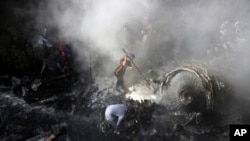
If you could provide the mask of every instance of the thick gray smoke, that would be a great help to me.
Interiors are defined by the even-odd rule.
[[[60,30],[60,36],[65,39],[74,44],[75,49],[80,57],[78,58],[84,60],[89,59],[90,54],[94,62],[97,61],[94,59],[99,59],[100,63],[105,68],[99,68],[105,71],[113,71],[112,69],[117,65],[118,61],[124,54],[121,49],[123,47],[121,40],[123,32],[125,32],[125,28],[126,24],[135,22],[134,26],[136,26],[136,22],[148,16],[148,11],[150,7],[149,3],[146,1],[135,0],[123,1],[111,0],[105,1],[99,0],[89,1],[75,0],[71,1],[63,0],[53,0],[48,3],[45,11],[50,19],[48,20],[48,24],[53,25],[59,26]],[[44,10],[44,4],[41,9]],[[137,32],[140,33],[140,27]],[[115,63],[111,61],[116,61],[117,63],[113,64]],[[78,41],[77,44],[73,41]],[[105,59],[101,58],[104,57]]]
[[[249,50],[247,46],[249,42],[249,33],[250,29],[249,25],[249,1],[245,0],[241,1],[227,0],[213,0],[209,1],[195,0],[188,1],[182,0],[104,0],[74,0],[70,1],[66,0],[53,0],[41,5],[40,10],[41,15],[38,19],[45,21],[49,26],[59,27],[61,37],[74,44],[74,50],[77,51],[78,59],[85,63],[82,67],[88,67],[90,55],[98,73],[110,75],[120,59],[123,55],[121,48],[125,48],[128,50],[136,53],[136,58],[135,62],[140,66],[146,64],[150,67],[155,67],[163,65],[169,65],[169,62],[173,60],[180,64],[194,60],[214,66],[220,71],[229,77],[233,75],[238,77],[237,84],[241,84],[249,81],[244,78],[249,74],[248,55]]]

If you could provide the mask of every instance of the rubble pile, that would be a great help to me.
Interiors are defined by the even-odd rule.
[[[130,17],[126,24],[126,13],[122,17],[122,26],[116,24],[114,28],[121,29],[115,33],[111,32],[113,25],[98,25],[97,29],[79,30],[80,25],[74,26],[70,25],[64,25],[68,19],[64,17],[65,12],[70,15],[71,6],[78,2],[74,1],[68,5],[60,1],[58,13],[61,25],[54,25],[56,20],[46,15],[51,11],[46,11],[59,1],[52,1],[48,0],[43,2],[36,0],[34,2],[10,0],[5,2],[0,2],[4,6],[1,15],[9,18],[0,23],[1,34],[0,59],[0,141],[36,141],[41,140],[52,141],[151,141],[191,141],[201,140],[212,141],[217,140],[222,141],[229,140],[229,124],[250,124],[249,102],[250,98],[249,79],[245,76],[249,76],[248,57],[249,31],[247,22],[242,21],[247,18],[237,20],[222,16],[216,23],[210,23],[211,19],[206,19],[210,14],[203,14],[203,4],[209,7],[204,6],[204,11],[211,6],[206,2],[193,0],[189,2],[171,0],[165,1],[160,1],[159,7],[152,8],[153,4],[146,4],[150,10],[148,14],[143,13],[142,17]],[[131,62],[135,59],[130,72],[128,70],[124,76],[125,85],[129,88],[115,89],[113,69],[115,65],[114,58],[128,53],[124,50],[134,52]],[[122,121],[119,134],[114,133],[115,129],[105,121],[105,108],[110,105],[124,103],[129,107],[124,121]],[[80,19],[95,17],[98,22],[98,17],[87,15],[88,11],[84,9],[87,17],[80,15]],[[199,26],[196,26],[197,18],[186,14],[198,13]],[[70,27],[70,34],[63,35],[65,27]],[[75,34],[75,27],[77,27],[77,31],[82,32],[87,39],[81,37],[79,33]],[[75,13],[72,19],[80,23],[86,23],[78,19]],[[226,2],[220,1],[225,9],[231,6]],[[61,69],[58,74],[54,72],[54,68]],[[116,38],[111,40],[108,37],[114,34]],[[55,59],[51,64],[49,60],[50,56]],[[138,65],[137,71],[132,67]],[[104,6],[111,4],[107,2]],[[167,13],[166,9],[172,11]],[[114,51],[119,50],[121,54]],[[94,7],[94,3],[89,4]],[[89,13],[94,14],[94,10]]]
[[[135,100],[141,102],[145,100],[149,100],[153,101],[157,99],[157,95],[148,87],[145,85],[147,84],[145,84],[141,82],[141,83],[134,85],[130,87],[129,86],[129,91],[130,92],[126,93],[125,98]]]

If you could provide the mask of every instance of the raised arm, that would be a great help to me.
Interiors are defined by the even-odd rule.
[[[123,59],[121,64],[123,65],[121,66],[126,66],[127,60],[128,60],[128,56],[126,55]]]

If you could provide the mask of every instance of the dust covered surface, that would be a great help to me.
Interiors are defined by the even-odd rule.
[[[84,0],[46,0],[42,1],[38,0],[31,1],[25,0],[9,0],[0,2],[1,9],[0,40],[0,140],[7,141],[34,141],[42,139],[61,141],[164,141],[187,141],[214,140],[225,141],[229,140],[229,124],[250,124],[250,107],[249,56],[250,33],[249,18],[249,1],[221,0],[202,1],[198,0],[125,0],[94,0],[90,1]],[[104,115],[105,109],[109,104],[126,103],[130,109],[122,123],[119,135],[115,134],[113,128],[105,122]],[[124,78],[127,91],[114,90],[116,79],[113,73],[121,58],[125,55],[122,48],[135,54],[134,62],[139,70],[127,68]],[[50,78],[40,74],[44,61],[53,52],[58,58],[58,66],[62,71],[59,76],[54,76]],[[196,71],[197,65],[205,69],[202,71]],[[63,45],[65,50],[61,50]]]

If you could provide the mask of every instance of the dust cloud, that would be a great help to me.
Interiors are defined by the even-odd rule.
[[[214,67],[224,75],[230,79],[236,85],[242,86],[249,82],[246,78],[249,74],[249,67],[248,62],[249,58],[247,45],[249,44],[249,32],[250,30],[248,17],[249,15],[249,1],[245,0],[241,1],[225,0],[213,0],[209,1],[195,0],[188,1],[180,0],[108,0],[104,1],[100,0],[74,0],[70,1],[64,0],[53,0],[51,1],[41,2],[39,9],[40,16],[38,16],[38,20],[42,21],[46,21],[48,25],[55,27],[59,27],[60,36],[73,44],[74,50],[77,54],[79,62],[82,62],[81,67],[85,69],[92,65],[95,74],[111,77],[119,60],[124,54],[121,48],[125,48],[127,51],[136,53],[135,63],[144,71],[151,69],[163,69],[163,72],[167,72],[171,65],[171,61],[178,65],[191,62],[195,60],[201,63]]]

